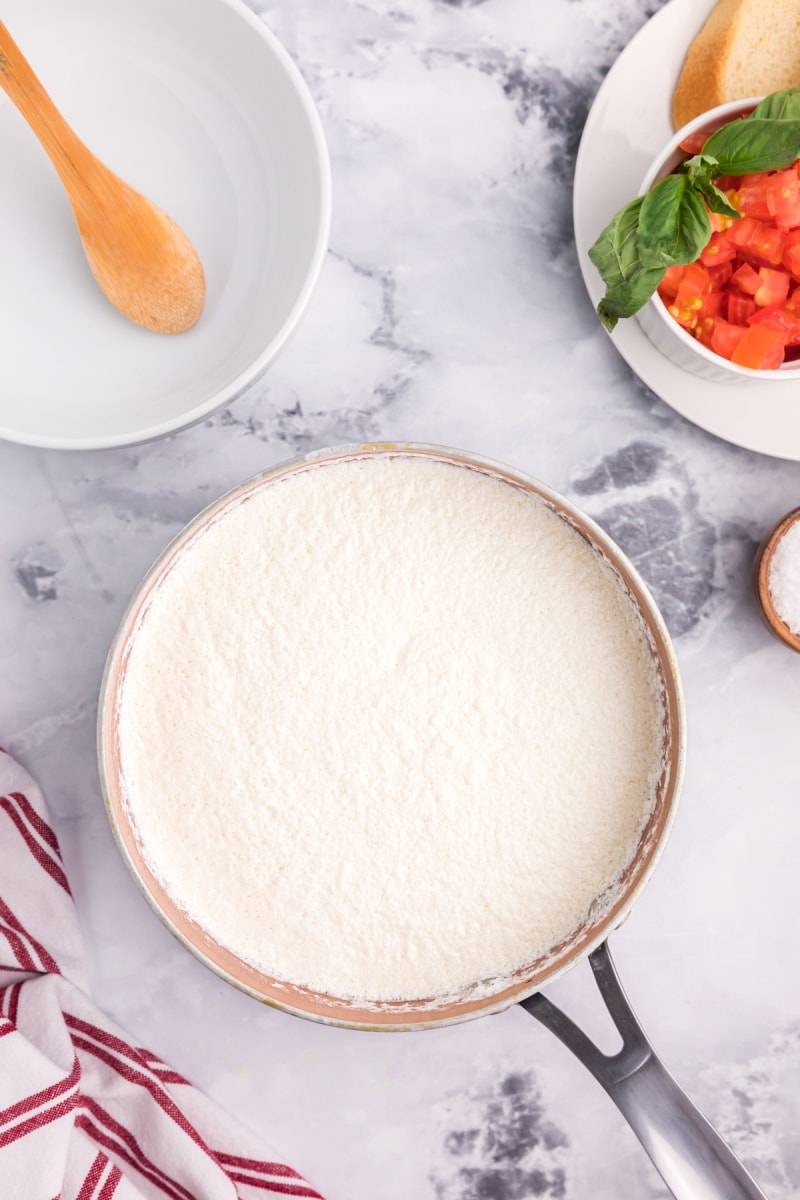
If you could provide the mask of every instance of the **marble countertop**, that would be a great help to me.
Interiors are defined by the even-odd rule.
[[[43,783],[60,837],[90,952],[93,996],[110,1015],[278,1149],[331,1200],[521,1200],[528,1197],[657,1198],[668,1194],[616,1110],[579,1064],[522,1010],[435,1032],[386,1037],[323,1028],[261,1007],[211,974],[174,942],[142,900],[116,851],[100,799],[94,748],[96,702],[106,651],[131,591],[154,557],[185,522],[234,483],[295,453],[343,441],[408,439],[461,446],[520,466],[574,499],[618,540],[652,588],[674,637],[686,688],[690,737],[686,783],[675,830],[654,878],[612,945],[630,997],[662,1057],[745,1160],[771,1200],[800,1196],[800,963],[795,926],[800,904],[797,714],[800,709],[800,661],[767,634],[754,610],[749,573],[763,532],[800,500],[800,464],[755,455],[719,441],[683,420],[635,379],[597,322],[582,285],[571,235],[569,184],[582,123],[604,72],[659,0],[343,0],[253,0],[253,6],[294,55],[318,102],[333,158],[334,214],[330,253],[312,306],[291,346],[271,372],[231,407],[183,434],[128,450],[60,454],[0,443],[0,739]],[[552,990],[591,1030],[601,1020],[584,965]]]

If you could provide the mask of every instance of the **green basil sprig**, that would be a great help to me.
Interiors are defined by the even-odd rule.
[[[777,92],[765,97],[752,113],[752,117],[776,119],[800,119],[800,89],[796,88]]]
[[[706,209],[738,219],[740,215],[713,181],[721,176],[736,176],[786,168],[800,158],[800,88],[774,93],[763,100],[747,120],[736,119],[707,138],[701,153],[684,162],[675,173],[664,178],[643,197],[637,198],[618,212],[590,249],[589,256],[606,284],[606,292],[597,309],[600,320],[612,331],[618,320],[638,312],[657,289],[669,267],[694,262],[710,240],[711,228]]]

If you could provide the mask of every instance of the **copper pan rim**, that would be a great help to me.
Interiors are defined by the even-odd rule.
[[[387,1032],[432,1029],[503,1011],[555,980],[599,946],[625,919],[655,869],[674,821],[685,766],[686,724],[683,690],[675,654],[662,616],[634,566],[598,525],[557,492],[520,470],[467,451],[421,443],[346,444],[290,459],[241,483],[208,506],[176,535],[144,576],[129,602],[110,647],[100,690],[97,730],[98,766],[104,804],[117,847],[136,884],[162,923],[196,958],[237,989],[281,1011],[324,1024],[352,1029]],[[543,500],[595,548],[617,573],[645,624],[662,681],[665,713],[665,745],[664,768],[655,805],[636,854],[616,891],[568,940],[491,991],[491,985],[448,998],[425,1001],[366,1003],[322,995],[267,976],[219,945],[181,911],[148,868],[122,798],[116,730],[117,699],[132,638],[159,581],[175,561],[184,547],[222,512],[284,476],[342,460],[370,458],[383,455],[431,459],[474,470],[506,482]]]

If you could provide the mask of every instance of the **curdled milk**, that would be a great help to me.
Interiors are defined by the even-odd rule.
[[[189,544],[155,591],[133,641],[120,696],[118,729],[124,794],[145,858],[177,904],[224,946],[269,974],[337,996],[377,1000],[450,995],[481,979],[510,974],[569,936],[629,863],[653,805],[663,752],[663,706],[655,662],[642,621],[612,570],[571,527],[537,498],[476,471],[422,458],[381,457],[324,463],[267,484],[225,512]]]

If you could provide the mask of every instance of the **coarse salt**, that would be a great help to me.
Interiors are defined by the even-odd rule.
[[[786,626],[795,634],[800,635],[800,518],[794,521],[780,538],[774,552],[769,571],[769,591],[777,613]]]

